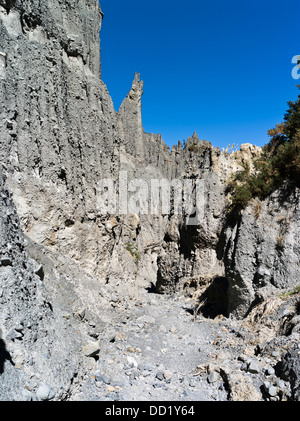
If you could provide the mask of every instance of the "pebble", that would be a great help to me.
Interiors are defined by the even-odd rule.
[[[75,314],[74,316],[82,320],[84,319],[86,311],[85,308],[80,308]]]
[[[20,331],[15,331],[13,335],[14,335],[14,339],[20,339],[24,336],[23,335]]]
[[[164,379],[164,375],[162,371],[158,371],[156,374],[156,377],[157,379],[162,381]]]
[[[276,380],[276,384],[280,389],[284,389],[285,388],[285,384],[283,380],[279,379]]]
[[[263,384],[263,386],[267,394],[268,392],[269,396],[273,397],[277,395],[277,391],[276,387],[273,386],[269,381],[265,381]]]
[[[252,360],[248,365],[247,370],[249,372],[253,374],[258,374],[261,370],[259,366],[256,362]]]
[[[209,383],[213,383],[219,380],[220,380],[220,375],[215,371],[211,371],[207,378],[207,379]]]
[[[32,392],[28,390],[24,390],[22,393],[23,399],[23,401],[31,401],[33,400],[33,396]]]
[[[107,375],[103,374],[99,371],[98,370],[95,374],[95,380],[100,383],[109,384],[111,383],[111,380]]]
[[[268,389],[268,394],[272,397],[276,396],[277,395],[277,391],[276,387],[272,386],[271,385]]]
[[[44,384],[39,386],[36,392],[37,397],[42,401],[50,400],[54,398],[55,397],[55,393],[51,387],[48,385]]]
[[[275,374],[275,371],[273,367],[268,367],[266,370],[266,374],[268,375],[272,375]]]
[[[136,350],[132,347],[130,346],[128,347],[127,348],[127,352],[134,353],[135,351]]]
[[[16,326],[15,329],[17,332],[22,332],[24,330],[24,326],[23,326],[20,324]]]
[[[165,370],[163,373],[163,376],[165,380],[170,381],[171,381],[172,377],[173,377],[173,373],[169,370]]]
[[[138,364],[135,358],[131,356],[127,356],[127,360],[129,365],[131,368],[134,367],[138,367]]]
[[[98,354],[100,350],[99,342],[90,342],[82,348],[82,350],[85,356],[90,357],[92,357]]]

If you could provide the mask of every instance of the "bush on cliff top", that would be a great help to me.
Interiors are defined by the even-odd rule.
[[[288,102],[289,107],[284,117],[284,121],[276,126],[275,128],[268,131],[271,140],[264,146],[261,156],[254,161],[254,172],[250,173],[250,168],[248,164],[244,164],[243,170],[235,174],[232,184],[232,201],[234,206],[241,209],[245,207],[254,196],[263,199],[269,195],[286,181],[293,185],[300,187],[300,94],[297,100]],[[300,84],[296,86],[300,89]]]

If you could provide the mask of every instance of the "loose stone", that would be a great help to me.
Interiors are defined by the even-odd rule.
[[[44,384],[39,386],[36,392],[37,397],[42,401],[50,400],[54,398],[55,397],[55,393],[51,387],[48,385]]]
[[[248,366],[247,370],[249,370],[247,371],[254,374],[258,374],[261,370],[259,366],[255,361],[251,361]]]
[[[85,356],[90,357],[96,356],[99,352],[100,351],[100,347],[98,342],[91,342],[89,343],[83,347],[83,352]]]

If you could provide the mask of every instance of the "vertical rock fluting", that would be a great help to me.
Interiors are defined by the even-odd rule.
[[[48,389],[49,397],[64,400],[68,394],[74,377],[83,375],[81,369],[85,364],[81,354],[81,339],[58,310],[53,308],[47,291],[43,283],[43,269],[40,264],[28,257],[26,250],[26,240],[21,229],[18,216],[11,195],[5,186],[5,177],[0,173],[0,378],[0,401],[19,401],[36,399],[39,388]],[[64,368],[60,367],[63,361]]]
[[[278,295],[278,290],[288,288],[292,289],[299,284],[298,274],[299,270],[300,246],[299,242],[300,226],[299,190],[294,190],[287,195],[285,189],[273,193],[268,199],[261,201],[255,198],[232,225],[225,229],[224,251],[225,272],[229,283],[228,300],[228,312],[239,318],[245,317],[255,305],[265,300],[273,294]]]
[[[118,160],[115,156],[115,147],[118,142],[116,115],[112,101],[101,79],[99,34],[102,20],[102,13],[98,1],[49,1],[42,2],[36,1],[16,1],[0,4],[0,50],[5,60],[5,76],[0,79],[1,104],[0,117],[1,164],[7,176],[7,183],[12,191],[22,225],[29,237],[39,243],[61,251],[95,269],[99,255],[97,248],[89,251],[90,243],[99,244],[102,233],[98,225],[96,187],[99,179],[116,176]]]

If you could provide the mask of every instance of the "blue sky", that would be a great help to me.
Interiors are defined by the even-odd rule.
[[[170,146],[190,136],[196,131],[200,139],[205,139],[221,149],[229,144],[240,144],[248,142],[261,146],[268,141],[267,131],[281,121],[287,108],[287,101],[296,99],[299,91],[296,86],[300,81],[292,78],[291,73],[294,66],[291,62],[293,56],[300,53],[299,30],[300,0],[221,0],[210,1],[192,0],[148,0],[100,0],[104,16],[101,34],[102,79],[106,84],[117,110],[130,89],[135,72],[139,72],[144,83],[143,108],[143,124],[146,132],[161,133],[165,142]]]

